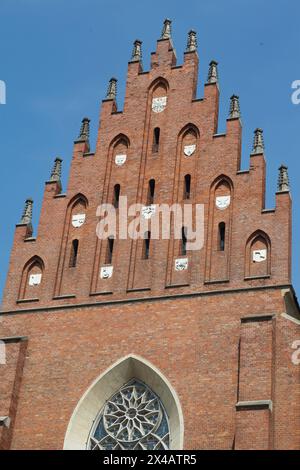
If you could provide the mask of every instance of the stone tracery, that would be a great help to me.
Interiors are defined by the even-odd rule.
[[[89,442],[89,449],[94,450],[131,449],[139,450],[169,449],[169,428],[167,416],[162,403],[152,390],[144,384],[136,379],[133,379],[122,387],[107,401],[102,410],[94,428],[93,428]]]

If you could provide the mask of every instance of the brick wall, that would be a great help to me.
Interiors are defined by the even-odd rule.
[[[119,358],[131,353],[139,354],[160,369],[177,391],[183,408],[185,427],[185,448],[299,448],[299,372],[290,359],[290,345],[299,333],[299,324],[279,316],[287,311],[281,289],[290,289],[291,241],[291,199],[288,191],[277,193],[275,209],[265,209],[265,161],[263,153],[251,154],[249,170],[240,171],[242,129],[239,118],[227,119],[226,134],[218,134],[219,87],[217,83],[205,83],[203,99],[197,99],[198,52],[185,52],[183,65],[178,67],[171,41],[158,40],[156,52],[151,55],[151,70],[144,72],[139,62],[129,62],[124,110],[119,112],[113,98],[102,102],[99,130],[95,152],[90,152],[88,143],[78,139],[75,144],[67,192],[62,195],[59,182],[47,181],[36,239],[31,237],[26,224],[19,224],[16,229],[3,301],[0,337],[7,333],[28,337],[28,349],[19,392],[16,417],[3,446],[15,448],[62,448],[65,433],[72,411],[89,384]],[[201,249],[187,252],[188,270],[175,272],[174,263],[180,256],[180,241],[173,240],[151,240],[149,259],[143,259],[143,240],[115,240],[112,263],[114,275],[109,279],[100,279],[100,268],[107,264],[107,242],[96,237],[97,209],[100,203],[113,202],[115,184],[120,184],[120,194],[128,196],[128,204],[147,202],[150,179],[155,179],[155,204],[185,203],[184,176],[191,175],[190,203],[204,204],[204,245]],[[2,366],[8,375],[2,385],[5,389],[0,415],[8,413],[14,372],[10,367]],[[167,108],[159,114],[151,111],[152,98],[167,95]],[[80,241],[76,267],[69,267],[73,239]],[[266,247],[267,260],[253,264],[252,250]],[[230,195],[230,205],[223,210],[216,209],[216,196]],[[224,252],[219,249],[218,231],[220,222],[226,223]],[[42,273],[42,283],[37,286],[29,286],[29,277],[37,271]],[[85,223],[76,229],[72,224],[72,215],[85,214]],[[115,156],[120,153],[128,155],[123,166],[115,165]],[[153,132],[160,127],[159,147],[153,148]],[[196,145],[195,151],[189,158],[184,154],[184,145]],[[257,316],[256,321],[246,316]]]

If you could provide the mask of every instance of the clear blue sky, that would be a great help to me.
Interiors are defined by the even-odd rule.
[[[173,21],[173,38],[179,64],[181,63],[186,42],[187,31],[192,28],[197,29],[200,66],[198,96],[202,96],[209,62],[212,58],[219,62],[221,100],[219,132],[224,131],[230,97],[233,92],[240,96],[243,124],[243,169],[248,168],[254,128],[261,126],[264,130],[267,164],[267,208],[274,207],[278,167],[283,162],[288,165],[294,206],[293,249],[293,281],[296,291],[300,294],[299,242],[300,218],[298,203],[300,199],[300,166],[299,159],[300,137],[300,107],[291,103],[291,83],[300,78],[299,48],[300,44],[300,0],[201,0],[178,1],[104,0],[0,0],[0,79],[7,83],[7,105],[0,105],[1,175],[0,292],[4,285],[15,224],[19,221],[26,196],[32,196],[34,200],[34,225],[36,230],[45,182],[48,178],[54,157],[58,155],[63,158],[63,183],[65,188],[71,159],[73,141],[78,134],[81,119],[86,115],[91,118],[91,144],[94,149],[100,101],[105,95],[108,80],[112,76],[118,77],[118,104],[122,109],[127,65],[134,40],[139,37],[143,42],[144,67],[148,70],[150,54],[155,49],[164,18],[169,16]]]

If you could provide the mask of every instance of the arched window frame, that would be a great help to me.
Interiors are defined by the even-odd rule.
[[[100,412],[91,431],[89,441],[87,446],[89,450],[144,450],[148,448],[150,450],[168,450],[170,445],[170,436],[168,416],[161,400],[147,384],[134,377],[125,384],[120,387],[108,400]],[[152,410],[152,418],[151,423],[145,423],[145,418],[142,412],[148,410],[149,406]],[[109,429],[115,422],[118,426],[118,432],[117,436],[110,434]],[[118,412],[118,416],[114,417],[111,410]],[[120,407],[120,400],[124,401]],[[123,418],[120,424],[120,417]]]
[[[78,402],[73,412],[68,425],[63,446],[64,450],[86,450],[92,427],[100,411],[108,398],[114,394],[117,389],[134,377],[143,382],[152,389],[155,394],[160,398],[165,408],[169,419],[170,437],[170,450],[179,450],[183,449],[184,436],[184,423],[181,405],[177,394],[171,384],[161,371],[148,361],[141,357],[130,353],[129,355],[122,358],[110,366],[95,379],[90,385],[88,381],[86,387],[88,387],[83,395],[78,397]]]

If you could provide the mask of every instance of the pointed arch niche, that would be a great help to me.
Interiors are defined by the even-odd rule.
[[[149,88],[151,92],[151,98],[158,98],[166,96],[167,98],[169,86],[167,80],[162,77],[158,77],[150,86]]]
[[[175,191],[177,192],[176,199],[179,202],[186,198],[186,176],[190,175],[190,185],[189,198],[194,195],[195,191],[194,184],[196,180],[197,166],[199,151],[199,143],[200,133],[198,128],[193,123],[189,123],[182,129],[178,135],[176,156],[175,179]]]
[[[23,269],[19,293],[19,300],[32,299],[39,299],[41,294],[41,288],[43,279],[44,269],[44,263],[42,259],[38,256],[34,256],[26,263]]]
[[[231,242],[232,219],[233,209],[233,184],[230,178],[224,175],[220,175],[211,185],[210,194],[209,210],[207,244],[206,261],[206,273],[205,278],[206,282],[220,282],[229,280],[230,272],[230,268],[229,264],[230,260]]]
[[[194,124],[188,124],[188,125],[184,127],[180,134],[181,142],[181,151],[184,156],[184,157],[189,158],[198,150],[197,147],[199,144],[198,140],[200,135],[199,130]]]
[[[109,146],[109,166],[107,172],[106,170],[103,192],[103,203],[115,203],[116,188],[118,188],[119,195],[126,186],[132,175],[131,171],[127,171],[130,164],[130,141],[128,137],[121,133],[116,136],[111,142]],[[125,175],[123,172],[124,169]]]
[[[168,97],[169,83],[162,77],[158,77],[150,86],[148,90],[148,110],[147,114],[148,130],[148,148],[149,152],[152,156],[161,154],[165,126],[166,110],[168,106]]]
[[[119,134],[118,136],[114,138],[110,145],[110,152],[112,153],[113,159],[113,165],[117,165],[117,167],[123,166],[127,160],[128,158],[128,154],[130,146],[130,142],[128,138],[128,137],[123,134]]]
[[[198,163],[200,131],[193,123],[187,123],[180,131],[177,136],[175,164],[173,176],[174,185],[173,188],[173,201],[179,204],[193,204],[197,198],[196,193],[197,169]],[[189,285],[191,281],[192,270],[192,266],[194,255],[193,251],[189,251],[185,254],[182,253],[182,247],[183,237],[177,239],[172,235],[168,243],[168,262],[166,280],[166,286],[176,286]],[[181,270],[175,267],[181,263],[180,257],[188,260],[185,268]],[[185,147],[190,147],[191,152],[188,157],[184,152]]]
[[[96,379],[80,399],[72,415],[66,432],[64,444],[64,449],[69,450],[84,450],[89,448],[89,440],[95,424],[98,420],[102,410],[107,400],[111,398],[126,384],[131,383],[132,379],[144,384],[158,397],[165,411],[168,420],[170,436],[170,449],[183,449],[183,416],[179,400],[175,391],[163,374],[149,362],[139,356],[133,355],[129,355],[114,364]]]
[[[101,204],[113,204],[116,210],[119,204],[119,198],[123,196],[127,196],[127,187],[132,179],[132,175],[134,171],[135,163],[131,158],[131,142],[128,136],[122,133],[118,133],[110,142],[108,148],[106,169],[105,170],[103,188],[101,200]],[[103,277],[101,273],[103,268],[107,265],[108,240],[103,240],[97,237],[94,255],[94,260],[92,278],[90,290],[91,295],[102,295],[113,294],[115,287],[115,279],[114,274],[118,257],[114,255],[114,265],[110,276]],[[118,248],[117,240],[119,235],[117,234],[114,244],[114,254]],[[130,195],[127,203],[131,204]]]
[[[270,276],[271,272],[271,242],[269,237],[264,231],[258,230],[248,238],[246,246],[245,263],[245,278],[253,278]]]
[[[78,267],[80,260],[80,256],[86,223],[87,217],[88,200],[83,194],[79,193],[72,198],[67,207],[65,221],[62,238],[56,282],[55,291],[55,297],[62,295],[68,295],[74,293],[69,291],[71,286],[75,285],[76,278],[78,278]],[[74,259],[74,248],[76,245],[76,255]]]

